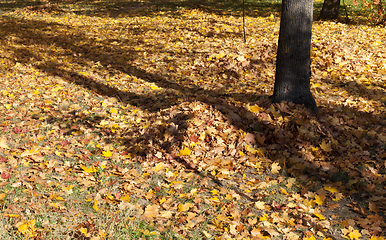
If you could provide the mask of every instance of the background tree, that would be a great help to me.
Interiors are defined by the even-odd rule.
[[[310,91],[310,77],[311,73],[310,64],[310,50],[313,15],[313,0],[282,0],[282,7],[278,47],[276,67],[276,72],[273,97],[273,102],[278,102],[285,101],[303,105],[311,110],[316,115],[318,110],[314,99]]]
[[[318,20],[337,19],[338,19],[339,16],[340,0],[324,0],[323,6],[319,16],[318,19]]]

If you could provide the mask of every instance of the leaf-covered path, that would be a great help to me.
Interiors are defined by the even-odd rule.
[[[279,28],[279,17],[247,17],[248,41],[243,43],[241,18],[207,12],[199,8],[186,9],[175,12],[139,11],[140,6],[127,8],[116,16],[104,17],[48,6],[44,8],[25,8],[4,12],[0,17],[0,134],[0,199],[1,207],[0,235],[2,239],[261,239],[385,239],[386,160],[386,97],[386,28],[315,21],[313,31],[311,88],[320,110],[317,118],[300,106],[282,104],[271,105],[269,98],[273,88],[276,47]]]

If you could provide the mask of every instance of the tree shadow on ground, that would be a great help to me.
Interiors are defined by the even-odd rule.
[[[64,28],[71,31],[71,27],[39,21],[3,19],[3,26],[8,29],[8,33],[19,43],[18,47],[6,46],[13,51],[12,59],[24,64],[31,64],[48,75],[59,76],[66,81],[91,90],[99,95],[119,98],[123,103],[133,105],[151,113],[146,119],[150,125],[146,128],[132,126],[123,136],[128,151],[137,157],[137,161],[147,161],[153,157],[157,151],[165,152],[165,159],[184,165],[192,171],[202,174],[197,165],[186,158],[178,156],[178,149],[181,149],[185,140],[193,135],[189,130],[189,121],[195,113],[190,104],[198,103],[203,104],[219,114],[205,118],[205,125],[210,125],[212,120],[228,121],[231,131],[241,130],[264,136],[269,159],[281,162],[288,174],[305,181],[314,180],[315,184],[303,186],[306,191],[312,190],[319,183],[341,182],[358,191],[358,200],[367,201],[373,192],[361,192],[368,183],[378,183],[381,179],[367,170],[360,171],[356,168],[364,162],[379,167],[385,152],[383,143],[378,139],[378,135],[365,131],[373,129],[377,132],[384,132],[383,124],[385,114],[369,114],[360,112],[354,108],[329,104],[321,107],[318,119],[313,118],[307,111],[303,111],[303,115],[297,119],[293,119],[291,111],[282,105],[276,105],[276,111],[271,106],[266,94],[250,94],[247,99],[240,93],[232,93],[224,94],[223,90],[205,89],[196,85],[184,85],[170,80],[168,74],[158,74],[146,71],[133,64],[128,64],[128,60],[134,60],[142,56],[140,51],[130,51],[113,45],[106,41],[99,47],[92,46],[93,39],[80,33],[72,34],[60,33],[51,30],[52,34],[42,33],[41,30]],[[29,50],[27,46],[31,43],[44,46],[51,44],[64,49],[74,63],[84,66],[92,62],[99,62],[102,68],[114,72],[119,72],[136,77],[162,88],[172,90],[169,95],[157,95],[128,92],[63,67],[59,60],[62,56],[58,53],[47,51],[50,61],[43,61],[43,57]],[[339,141],[339,144],[333,143],[333,150],[323,152],[320,148],[318,154],[311,154],[320,144],[320,138],[330,136]],[[257,103],[260,107],[271,110],[271,115],[263,113],[257,117],[242,105],[247,103]],[[238,189],[248,201],[256,201],[255,195],[258,191],[245,195],[242,190]],[[96,131],[108,135],[111,142],[119,140],[102,128]],[[83,117],[75,117],[80,124],[86,125],[90,120]],[[166,122],[162,127],[157,123],[157,117],[165,116]],[[222,154],[229,149],[219,149],[217,154],[204,156],[211,158]],[[125,40],[124,45],[136,45],[135,40]],[[52,116],[53,121],[61,122],[68,119]],[[203,139],[210,145],[216,144],[213,138]],[[231,98],[240,101],[238,105],[227,102]],[[277,124],[261,119],[275,118]],[[240,143],[234,150],[243,150],[244,145]],[[351,170],[344,162],[351,161]],[[243,159],[238,159],[234,164],[242,163]],[[344,154],[353,157],[341,159]],[[212,177],[217,184],[225,184],[217,180]],[[360,126],[364,131],[356,133]],[[344,141],[351,138],[350,143]],[[349,144],[355,144],[355,149]],[[353,154],[353,149],[359,152]],[[232,154],[226,157],[234,158]],[[180,102],[177,98],[184,98]],[[287,117],[290,121],[283,121]],[[166,132],[170,136],[165,138]],[[344,117],[351,116],[350,120]],[[306,173],[309,177],[303,178]],[[374,189],[381,192],[383,189]],[[342,164],[346,169],[341,169]]]

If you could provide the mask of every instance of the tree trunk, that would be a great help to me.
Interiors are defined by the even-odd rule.
[[[318,19],[318,20],[337,19],[338,19],[339,16],[340,0],[324,0],[323,6],[319,16]]]
[[[316,115],[318,111],[315,101],[310,91],[310,78],[311,74],[310,63],[310,54],[311,38],[313,15],[313,0],[282,0],[282,9],[276,67],[276,72],[273,97],[273,102],[277,102],[285,101],[303,105],[310,110]]]

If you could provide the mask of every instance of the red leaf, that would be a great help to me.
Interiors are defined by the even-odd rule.
[[[70,141],[66,140],[65,140],[60,143],[62,146],[66,146],[66,145],[70,144]]]
[[[10,173],[3,172],[1,175],[1,178],[4,179],[9,179],[10,177]]]
[[[22,132],[22,129],[20,129],[16,127],[13,129],[13,132],[17,134]]]
[[[199,142],[198,141],[199,136],[197,135],[192,135],[188,138],[191,139],[189,140],[195,143]]]

